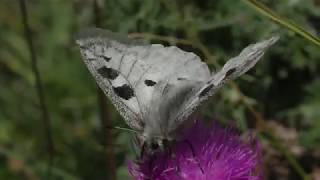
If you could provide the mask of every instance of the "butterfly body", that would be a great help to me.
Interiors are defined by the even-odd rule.
[[[140,132],[138,138],[142,146],[146,145],[148,149],[161,148],[167,144],[177,139],[177,132],[180,127],[185,124],[190,114],[205,100],[228,81],[233,79],[241,75],[254,66],[264,53],[266,49],[276,41],[277,37],[252,45],[243,50],[240,55],[229,60],[219,72],[215,73],[210,72],[207,65],[201,61],[199,57],[193,53],[184,51],[174,46],[167,47],[157,44],[147,44],[132,40],[106,30],[96,29],[92,29],[81,32],[77,40],[85,63],[100,87],[110,99],[130,127]]]

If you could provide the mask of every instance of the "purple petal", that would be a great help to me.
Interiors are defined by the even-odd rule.
[[[195,121],[194,126],[185,132],[184,139],[186,140],[177,142],[171,147],[171,153],[168,151],[159,152],[148,156],[138,163],[131,161],[129,162],[128,167],[130,174],[137,180],[153,179],[154,180],[179,180],[177,179],[194,180],[262,180],[262,173],[259,167],[261,164],[261,150],[259,142],[253,137],[247,139],[247,141],[241,139],[235,128],[230,128],[224,129],[216,123],[213,123],[209,128],[200,121]]]

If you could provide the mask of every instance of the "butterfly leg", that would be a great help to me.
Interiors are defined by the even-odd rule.
[[[150,175],[154,174],[152,172],[153,170],[154,156],[151,156],[149,160],[148,158],[149,163],[148,161],[148,165],[149,167],[148,166],[149,174],[152,174]],[[149,176],[150,180],[154,179],[152,178],[154,177],[150,177]],[[149,180],[149,179],[145,179],[148,180]]]
[[[184,142],[188,145],[191,150],[192,155],[198,165],[200,170],[201,170],[202,174],[204,174],[204,172],[203,168],[202,168],[198,158],[197,158],[193,147],[190,141],[186,140],[182,141]]]
[[[147,146],[146,142],[143,142],[143,144],[141,148],[140,154],[140,158],[142,161],[144,157],[144,153],[146,152],[146,144]]]
[[[182,178],[181,171],[181,169],[178,158],[177,159],[176,153],[175,155],[173,150],[172,152],[172,148],[174,148],[173,146],[169,146],[168,151],[169,151],[168,154],[169,156],[168,160],[172,159],[175,163],[176,164],[175,169],[176,173],[177,171],[177,177],[178,175],[181,179]]]

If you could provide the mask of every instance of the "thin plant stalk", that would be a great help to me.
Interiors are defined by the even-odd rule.
[[[317,37],[300,27],[294,23],[287,20],[279,15],[271,9],[266,6],[262,3],[256,0],[244,0],[244,2],[251,6],[251,7],[257,11],[261,14],[265,16],[273,21],[278,24],[298,34],[309,41],[316,45],[320,47],[320,38]]]
[[[20,9],[24,28],[24,32],[27,43],[29,50],[31,62],[31,66],[33,73],[35,77],[35,84],[37,93],[39,100],[40,107],[42,114],[42,118],[45,134],[45,139],[47,143],[47,151],[49,156],[48,159],[47,175],[47,179],[51,179],[51,172],[54,155],[54,144],[51,129],[51,122],[50,118],[46,104],[46,101],[44,93],[44,89],[39,70],[37,63],[37,58],[33,44],[31,29],[30,28],[28,18],[28,13],[27,6],[25,0],[19,0]]]
[[[108,128],[112,126],[112,122],[109,114],[110,110],[107,103],[107,99],[105,95],[102,90],[98,87],[97,88],[97,93],[98,103],[100,111],[100,119],[102,127],[103,138],[105,141],[105,150],[106,156],[105,158],[107,167],[106,171],[108,172],[108,176],[107,179],[117,180],[116,179],[116,164],[115,155],[113,145],[114,144],[113,139],[113,134],[110,128]],[[94,19],[94,23],[97,27],[101,26],[102,22],[102,10],[103,6],[102,2],[98,0],[94,0],[93,3]]]

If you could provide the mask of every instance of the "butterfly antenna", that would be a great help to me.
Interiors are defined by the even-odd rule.
[[[112,128],[115,129],[116,129],[125,131],[133,133],[140,133],[138,131],[128,128],[120,127],[116,126]]]
[[[116,129],[124,131],[138,134],[139,132],[133,129],[121,127],[117,126],[113,127],[108,126],[107,128],[110,129]]]

